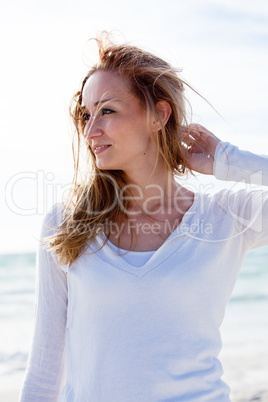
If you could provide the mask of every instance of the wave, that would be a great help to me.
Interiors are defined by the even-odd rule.
[[[4,353],[0,353],[0,363],[1,375],[5,375],[13,373],[19,371],[23,371],[25,370],[28,358],[28,352],[21,352],[20,351],[10,354]]]
[[[245,294],[241,295],[238,295],[232,296],[229,302],[230,303],[236,303],[241,302],[246,303],[259,302],[263,302],[268,301],[268,294]]]

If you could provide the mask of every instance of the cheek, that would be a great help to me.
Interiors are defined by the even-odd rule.
[[[82,131],[82,135],[87,141],[87,138],[90,132],[90,126],[89,121],[86,121],[84,127]]]

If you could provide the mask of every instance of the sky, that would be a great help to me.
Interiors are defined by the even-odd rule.
[[[176,0],[94,1],[88,0],[68,1],[0,0],[0,47],[1,51],[0,98],[0,131],[1,135],[0,160],[0,210],[1,216],[0,253],[9,252],[35,251],[39,230],[44,215],[54,202],[61,200],[72,180],[71,125],[68,113],[70,99],[77,90],[90,65],[95,60],[96,50],[89,40],[102,30],[112,31],[116,40],[130,43],[150,51],[165,59],[175,66],[182,69],[182,77],[209,101],[218,113],[190,90],[186,92],[193,109],[193,121],[204,125],[221,139],[257,153],[267,154],[268,148],[267,128],[268,124],[268,4],[266,0],[249,1],[245,0]]]

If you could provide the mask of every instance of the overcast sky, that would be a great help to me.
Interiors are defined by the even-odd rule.
[[[188,93],[194,112],[194,121],[204,124],[223,140],[230,141],[243,148],[267,154],[268,148],[267,132],[268,120],[268,4],[266,0],[245,1],[235,0],[170,0],[100,1],[38,1],[0,0],[1,73],[0,78],[0,125],[2,144],[0,151],[0,186],[1,196],[0,205],[1,215],[0,252],[11,251],[33,250],[36,245],[35,237],[45,212],[67,187],[72,177],[71,132],[68,111],[69,102],[93,58],[94,51],[87,41],[101,30],[116,31],[116,37],[153,52],[166,59],[174,65],[183,69],[182,76],[205,97],[210,101],[220,114],[222,119],[207,105],[192,93]],[[4,196],[6,185],[8,190],[6,202]]]

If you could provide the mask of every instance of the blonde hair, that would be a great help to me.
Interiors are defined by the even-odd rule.
[[[89,77],[97,71],[101,70],[118,72],[130,84],[133,92],[147,112],[148,116],[153,115],[161,121],[156,106],[158,101],[167,101],[171,108],[171,114],[168,121],[154,137],[158,149],[158,153],[163,159],[166,171],[171,172],[175,175],[183,175],[187,169],[185,159],[185,148],[183,147],[182,134],[183,127],[187,126],[184,93],[184,81],[177,75],[178,71],[171,67],[167,62],[152,54],[133,46],[125,45],[116,45],[107,40],[107,35],[96,39],[99,51],[99,59],[97,64],[93,66],[83,80],[80,90],[75,94],[70,107],[70,112],[76,131],[76,148],[73,142],[74,172],[73,185],[68,197],[63,214],[63,222],[53,235],[46,239],[50,248],[54,251],[60,263],[71,265],[97,235],[99,231],[106,231],[109,238],[109,228],[104,225],[108,222],[117,222],[122,216],[127,219],[126,214],[122,211],[127,209],[128,202],[126,196],[123,200],[120,195],[125,186],[129,184],[129,180],[122,170],[100,170],[96,165],[95,156],[90,147],[83,140],[85,124],[83,119],[82,96],[84,87]],[[87,166],[82,175],[82,180],[78,183],[78,174],[81,160],[80,155],[81,148],[85,150]]]

